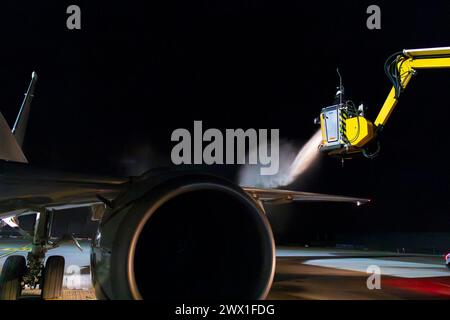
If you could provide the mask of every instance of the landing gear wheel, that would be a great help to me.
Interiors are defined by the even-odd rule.
[[[50,256],[47,260],[43,273],[41,294],[42,299],[54,299],[62,297],[62,290],[64,271],[65,265],[65,261],[64,257],[60,256]]]
[[[20,297],[22,290],[22,278],[26,270],[26,261],[25,257],[17,255],[13,255],[8,257],[5,262],[2,269],[0,277],[0,300],[16,300]]]

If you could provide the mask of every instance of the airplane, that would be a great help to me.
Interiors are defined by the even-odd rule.
[[[53,299],[61,296],[65,264],[64,257],[50,254],[59,242],[51,239],[53,217],[62,209],[87,207],[99,226],[91,247],[91,272],[96,295],[98,299],[218,299],[222,298],[245,299],[262,299],[266,297],[273,281],[275,269],[275,246],[273,234],[267,218],[265,205],[287,203],[292,201],[309,202],[342,202],[360,205],[367,203],[370,199],[274,189],[242,187],[223,178],[207,174],[175,169],[153,169],[139,176],[127,177],[105,177],[59,172],[37,168],[29,164],[22,148],[38,74],[34,72],[12,130],[0,112],[0,219],[21,233],[32,245],[27,257],[11,254],[5,261],[0,277],[0,300],[14,300],[19,298],[24,287],[39,288],[43,299]],[[34,230],[30,232],[22,229],[17,217],[34,213],[36,217]]]

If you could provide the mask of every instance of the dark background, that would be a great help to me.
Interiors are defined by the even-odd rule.
[[[411,2],[333,1],[243,1],[236,1],[51,1],[3,1],[0,16],[0,108],[9,123],[13,123],[32,70],[36,70],[40,77],[32,109],[24,150],[32,165],[67,171],[114,175],[134,175],[153,167],[170,164],[171,132],[180,127],[192,130],[193,120],[203,120],[204,128],[280,128],[281,138],[300,147],[318,128],[312,123],[322,107],[331,104],[337,82],[336,67],[340,67],[348,97],[369,107],[368,118],[374,119],[391,86],[383,71],[384,60],[392,53],[402,49],[450,45],[450,1]],[[310,173],[289,187],[298,190],[371,197],[374,204],[358,209],[348,205],[300,204],[277,207],[270,217],[280,243],[302,243],[320,239],[334,239],[338,233],[409,232],[446,232],[450,230],[449,200],[448,135],[450,74],[448,70],[423,71],[412,81],[384,131],[381,156],[373,160],[361,159],[347,162],[343,169],[337,160],[323,157]],[[68,30],[66,9],[71,3],[81,6],[82,30]],[[382,30],[368,30],[366,9],[371,3],[381,6]],[[236,179],[237,166],[207,168],[231,179]]]

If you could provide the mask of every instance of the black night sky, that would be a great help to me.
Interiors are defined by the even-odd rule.
[[[300,147],[318,128],[313,122],[322,107],[332,103],[337,81],[335,70],[338,66],[343,74],[347,97],[368,107],[368,118],[374,119],[391,86],[383,71],[384,60],[391,54],[402,49],[450,45],[450,1],[419,2],[341,1],[242,1],[3,1],[0,16],[0,109],[9,123],[13,122],[32,70],[36,70],[40,77],[36,90],[24,150],[33,165],[67,171],[113,175],[137,174],[151,167],[170,165],[171,133],[176,127],[192,130],[193,120],[202,120],[206,128],[279,128],[281,137]],[[361,159],[350,161],[342,169],[339,161],[323,157],[310,173],[290,189],[369,197],[375,200],[371,206],[363,208],[338,205],[290,205],[279,208],[277,217],[272,216],[274,228],[281,233],[278,238],[299,241],[301,233],[353,231],[434,231],[445,232],[450,230],[450,171],[448,167],[448,123],[450,70],[421,71],[408,88],[383,133],[381,155],[373,160]],[[80,5],[82,30],[66,29],[66,7],[71,4]],[[382,30],[368,30],[366,8],[371,4],[379,4],[382,15]],[[211,171],[235,179],[237,167],[216,166]]]

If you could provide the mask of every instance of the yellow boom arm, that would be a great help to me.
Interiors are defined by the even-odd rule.
[[[402,55],[397,56],[396,61],[396,65],[400,79],[399,88],[392,88],[381,109],[374,123],[375,127],[384,126],[395,107],[398,101],[399,94],[398,90],[404,90],[415,73],[415,70],[422,69],[450,68],[450,47],[442,47],[440,48],[417,49],[409,50],[404,50]]]

